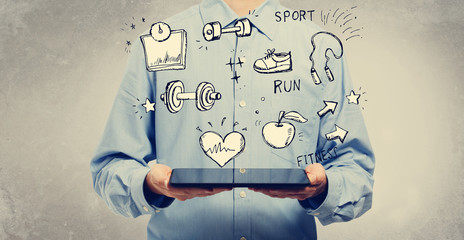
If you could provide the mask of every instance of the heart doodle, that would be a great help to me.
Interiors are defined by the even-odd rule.
[[[240,154],[244,150],[245,146],[245,140],[242,134],[238,132],[231,132],[224,137],[224,140],[217,132],[208,131],[201,135],[199,141],[201,147],[205,154],[218,164],[221,168],[228,162],[233,158]]]

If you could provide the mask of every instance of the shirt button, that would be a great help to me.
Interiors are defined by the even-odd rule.
[[[313,213],[314,216],[316,216],[320,214],[321,213]]]
[[[143,209],[147,212],[150,210],[145,206],[143,206]]]
[[[246,196],[246,192],[242,191],[240,193],[240,197],[243,198],[247,197]]]
[[[241,237],[240,240],[246,240],[246,238],[245,237]]]
[[[241,100],[239,104],[240,108],[241,106],[242,108],[246,106],[246,102],[243,100]]]
[[[160,213],[160,210],[155,210],[156,213]]]

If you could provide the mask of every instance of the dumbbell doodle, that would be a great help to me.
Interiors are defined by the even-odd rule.
[[[252,31],[252,27],[250,22],[249,19],[246,18],[242,19],[238,19],[234,27],[226,28],[222,28],[220,22],[211,22],[204,25],[203,31],[203,35],[206,41],[210,41],[219,40],[224,33],[235,33],[237,37],[247,37],[251,35]]]
[[[176,113],[180,111],[183,106],[184,100],[195,100],[196,106],[200,111],[204,111],[208,110],[212,108],[216,100],[220,100],[222,96],[219,92],[215,92],[215,88],[211,83],[205,82],[200,83],[197,88],[195,92],[185,92],[184,85],[181,81],[178,80],[167,83],[166,88],[166,92],[161,95],[160,98],[164,103],[169,111],[172,113]]]
[[[180,70],[185,69],[186,65],[187,34],[185,30],[171,30],[170,26],[163,22],[159,22],[152,25],[150,32],[150,34],[140,36],[142,42],[145,54],[146,66],[148,71],[175,70]]]

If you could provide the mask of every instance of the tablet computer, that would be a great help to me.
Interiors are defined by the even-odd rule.
[[[232,187],[250,187],[277,188],[304,187],[311,185],[309,180],[304,170],[296,168],[294,169],[274,169],[242,168],[238,169],[186,168],[178,168],[173,169],[170,181],[170,185],[177,187],[203,187],[207,188],[216,187],[224,187],[228,188]]]

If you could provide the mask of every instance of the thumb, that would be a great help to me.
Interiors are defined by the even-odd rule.
[[[172,172],[170,171],[168,172],[167,173],[167,177],[165,179],[164,184],[166,189],[170,188],[169,187],[169,183],[171,175]]]
[[[322,183],[324,179],[322,178],[325,177],[325,172],[324,168],[321,164],[317,163],[318,164],[313,164],[308,166],[305,170],[308,178],[312,186],[313,185],[317,185]]]
[[[309,180],[311,185],[315,185],[319,184],[317,182],[317,176],[308,172],[307,171],[307,176]]]

